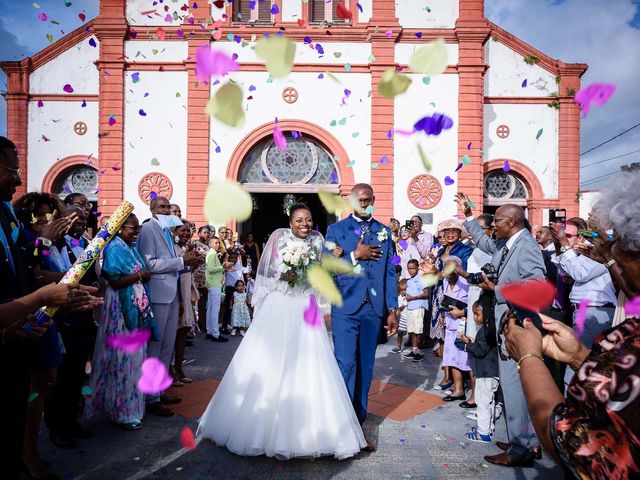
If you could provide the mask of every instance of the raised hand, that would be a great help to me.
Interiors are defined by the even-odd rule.
[[[42,296],[42,304],[49,306],[62,306],[69,302],[72,294],[71,290],[78,287],[67,284],[58,284],[52,283],[43,287],[38,290],[38,294]]]
[[[568,363],[572,368],[577,369],[582,363],[590,351],[576,338],[573,330],[563,323],[544,315],[540,315],[543,321],[542,327],[550,333],[542,338],[542,351],[544,355],[564,363]]]
[[[200,264],[204,263],[204,259],[196,251],[192,250],[186,253],[183,257],[184,264],[193,268],[199,266]]]
[[[363,238],[361,236],[354,252],[355,260],[363,260],[367,261],[372,260],[376,261],[380,259],[382,255],[382,251],[380,245],[365,245]]]
[[[60,218],[57,218],[57,210],[52,216],[50,221],[42,227],[41,236],[50,240],[55,243],[66,234],[77,219],[77,213],[75,212],[68,216]]]
[[[455,196],[455,200],[458,204],[462,210],[465,216],[468,217],[472,215],[472,210],[469,204],[469,199],[467,195],[463,192],[458,192]]]

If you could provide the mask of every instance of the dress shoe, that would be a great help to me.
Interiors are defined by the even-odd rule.
[[[531,452],[534,458],[540,460],[542,457],[542,453],[540,445],[538,445],[530,448]],[[507,451],[511,446],[511,444],[506,442],[501,442],[499,441],[495,443],[497,447],[504,451]]]
[[[146,405],[145,409],[146,413],[158,416],[165,417],[169,417],[174,415],[174,412],[169,409],[165,407],[159,402],[154,402]]]
[[[467,409],[476,408],[477,408],[477,404],[475,403],[469,403],[468,401],[464,401],[459,404],[459,407]]]
[[[496,465],[510,467],[524,467],[528,468],[533,467],[534,461],[532,457],[527,458],[523,459],[519,459],[509,456],[506,451],[496,455],[484,456],[485,461]]]
[[[461,394],[463,395],[456,396],[448,395],[444,397],[443,396],[443,401],[446,402],[450,402],[460,400],[465,400],[466,397],[465,394]]]
[[[69,435],[65,435],[54,431],[50,431],[50,440],[56,447],[64,449],[76,449],[76,443],[74,439]]]
[[[166,394],[166,393],[161,395],[160,400],[162,404],[170,405],[171,404],[176,404],[181,402],[181,398],[178,397],[174,395]]]

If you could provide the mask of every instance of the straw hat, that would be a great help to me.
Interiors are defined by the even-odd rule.
[[[459,229],[461,232],[461,238],[464,239],[470,235],[466,228],[457,220],[452,219],[441,222],[437,225],[437,234],[440,234],[443,230],[448,229]]]

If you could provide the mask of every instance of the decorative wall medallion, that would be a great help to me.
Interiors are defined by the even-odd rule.
[[[140,197],[145,203],[149,204],[153,193],[157,196],[163,196],[170,200],[172,196],[173,190],[172,184],[168,177],[161,173],[157,172],[152,172],[145,175],[139,182],[138,191]]]
[[[415,176],[411,181],[410,180],[407,190],[408,197],[413,205],[421,209],[429,209],[434,207],[438,204],[442,197],[442,188],[440,183],[436,177],[426,174]]]
[[[510,128],[506,125],[503,124],[498,126],[496,130],[496,134],[499,138],[504,139],[505,139],[509,136],[510,132]]]
[[[283,90],[282,95],[283,100],[287,103],[292,104],[296,102],[298,98],[298,93],[296,89],[292,87],[288,87]]]
[[[87,126],[84,122],[80,121],[79,121],[74,124],[74,132],[78,135],[82,135],[86,134],[87,130]]]

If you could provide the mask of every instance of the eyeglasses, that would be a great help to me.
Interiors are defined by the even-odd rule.
[[[135,231],[139,231],[141,227],[138,225],[136,226],[128,224],[123,224],[122,227],[126,227],[131,229]]]
[[[576,237],[578,237],[578,235],[571,234],[565,233],[566,238],[568,239]]]
[[[2,169],[12,172],[15,176],[20,177],[21,173],[21,169],[19,168],[13,168],[4,166],[0,166]]]
[[[90,203],[86,201],[83,201],[79,202],[71,202],[71,205],[79,206],[80,207],[85,208],[89,206],[90,204]]]

